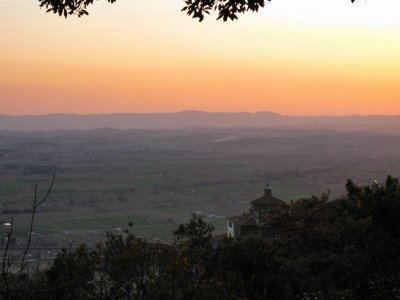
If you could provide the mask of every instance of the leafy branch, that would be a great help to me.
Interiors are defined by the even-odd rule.
[[[184,6],[181,10],[187,13],[187,15],[199,20],[199,22],[203,21],[205,15],[213,11],[217,11],[217,20],[222,19],[224,22],[228,20],[234,20],[238,19],[238,14],[243,14],[247,12],[258,12],[260,8],[264,8],[267,1],[269,2],[272,0],[184,0]],[[40,6],[46,8],[46,12],[52,12],[66,18],[71,15],[76,15],[80,17],[84,15],[88,15],[87,7],[93,4],[96,0],[39,0]],[[118,0],[105,0],[109,3],[113,3]],[[355,0],[349,0],[354,4]]]

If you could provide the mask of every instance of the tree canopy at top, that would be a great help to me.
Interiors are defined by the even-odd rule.
[[[264,7],[266,2],[272,0],[184,0],[184,6],[181,11],[185,11],[190,16],[197,19],[201,22],[204,18],[205,14],[210,14],[211,11],[216,11],[218,15],[217,19],[221,19],[224,21],[237,19],[238,14],[242,14],[250,11],[253,12],[258,12],[259,9]],[[52,12],[61,16],[77,15],[80,17],[88,14],[87,8],[97,0],[39,0],[40,6],[46,8],[47,12]],[[112,4],[118,0],[104,0]],[[356,0],[349,0],[353,3]]]

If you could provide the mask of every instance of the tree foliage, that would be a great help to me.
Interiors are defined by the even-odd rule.
[[[65,18],[69,15],[73,15],[75,14],[79,17],[84,15],[88,15],[87,7],[91,6],[96,0],[39,0],[40,6],[46,9],[46,12],[52,12],[60,16],[64,16]],[[104,0],[109,3],[113,3],[117,0]]]
[[[149,243],[128,233],[121,235],[108,234],[106,241],[91,249],[83,245],[73,249],[65,249],[59,254],[49,270],[37,280],[26,278],[24,283],[36,287],[27,299],[244,299],[400,299],[400,233],[398,221],[400,216],[400,186],[398,180],[389,176],[383,184],[376,182],[367,186],[359,186],[349,180],[346,185],[348,195],[335,200],[328,200],[328,194],[299,200],[286,204],[266,217],[270,225],[281,230],[281,237],[277,238],[254,235],[235,240],[228,237],[218,243],[212,242],[212,227],[196,214],[188,223],[180,225],[175,232],[175,240],[169,243]]]
[[[221,19],[224,21],[238,19],[238,15],[248,12],[258,12],[260,9],[265,7],[265,3],[272,0],[184,0],[184,7],[181,9],[188,15],[202,22],[206,14],[210,14],[213,10],[217,12],[217,19]],[[67,16],[76,14],[80,17],[88,14],[87,8],[95,2],[95,0],[39,0],[40,6],[46,8],[46,12],[52,12],[66,18]],[[109,3],[113,3],[117,0],[104,0]],[[350,0],[352,3],[356,0]]]

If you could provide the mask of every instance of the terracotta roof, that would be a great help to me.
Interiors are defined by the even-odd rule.
[[[282,203],[283,203],[283,201],[275,197],[270,194],[268,195],[267,193],[263,195],[263,196],[252,201],[250,202],[253,204],[259,204],[274,205],[278,205]]]
[[[256,226],[256,223],[254,218],[249,215],[241,215],[237,216],[234,216],[226,218],[231,221],[235,224],[243,226]]]

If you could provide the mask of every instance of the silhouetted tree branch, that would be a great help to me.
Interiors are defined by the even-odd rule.
[[[34,219],[35,221],[35,215],[38,207],[46,200],[50,193],[53,187],[55,179],[55,173],[53,173],[52,181],[44,197],[40,200],[38,200],[37,193],[38,184],[35,184],[34,189],[34,200],[32,204],[32,212],[31,216],[30,227],[28,237],[28,241],[22,258],[18,276],[20,278],[23,271],[25,267],[25,262],[26,256],[29,250],[31,242],[33,229]]]
[[[10,222],[6,222],[9,229],[6,235],[7,239],[5,245],[1,265],[1,275],[2,281],[0,285],[0,299],[13,299],[17,298],[17,295],[27,295],[27,286],[25,286],[26,282],[20,286],[20,284],[24,276],[24,270],[27,268],[26,277],[29,277],[26,262],[26,257],[30,249],[33,231],[33,227],[36,213],[39,206],[43,204],[48,197],[54,185],[55,179],[55,173],[53,173],[52,181],[45,195],[40,199],[37,194],[39,185],[35,184],[34,189],[34,199],[32,203],[32,208],[30,224],[28,235],[28,241],[23,254],[18,272],[15,276],[10,273],[10,267],[12,263],[9,258],[8,254],[11,238],[13,237],[14,229],[14,222],[13,218],[10,218]]]
[[[39,0],[40,6],[46,8],[46,12],[52,12],[60,16],[64,16],[65,18],[69,15],[77,14],[79,18],[83,15],[88,15],[86,8],[91,5],[96,1],[94,0]],[[117,1],[116,0],[105,0],[109,3],[113,3]]]
[[[11,263],[8,257],[8,252],[11,236],[12,238],[13,232],[13,219],[11,216],[10,221],[10,228],[8,232],[7,233],[7,239],[4,250],[2,260],[2,273],[1,271],[3,281],[5,285],[5,297],[8,298],[10,297],[10,288],[8,280],[9,268]]]
[[[217,19],[221,19],[224,21],[238,19],[238,14],[242,14],[250,11],[253,12],[258,12],[259,9],[264,7],[266,2],[272,0],[184,0],[185,6],[181,9],[193,18],[198,19],[200,23],[204,18],[205,14],[210,14],[211,11],[216,11],[218,15]],[[60,16],[64,16],[65,18],[70,15],[76,15],[80,17],[84,15],[88,15],[87,7],[93,4],[96,0],[39,0],[40,6],[46,8],[46,12],[52,12]],[[117,0],[104,0],[109,3],[113,3]],[[349,0],[354,4],[355,0]]]

